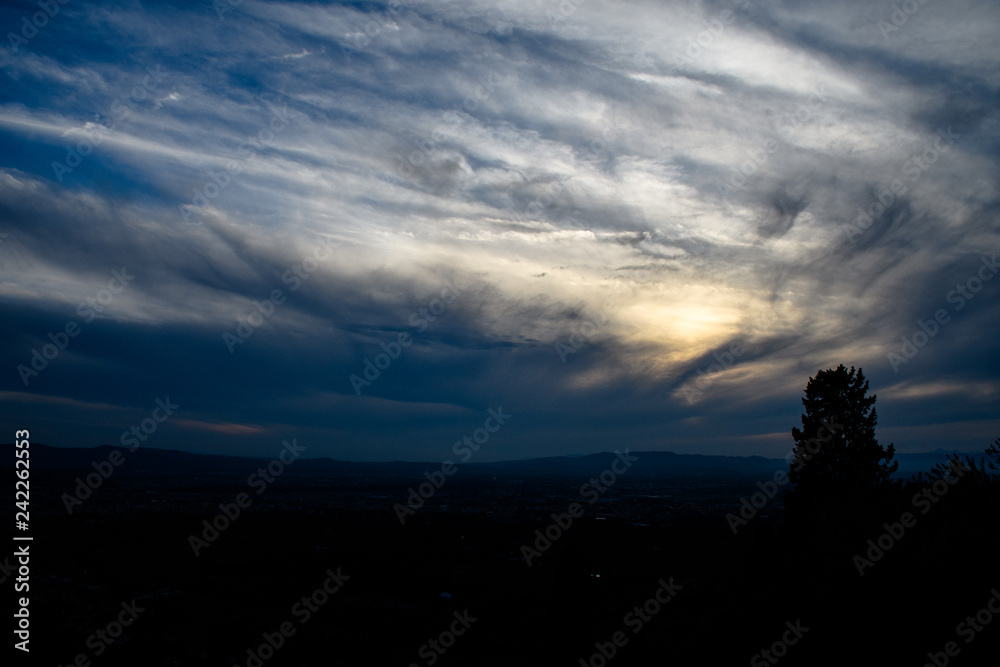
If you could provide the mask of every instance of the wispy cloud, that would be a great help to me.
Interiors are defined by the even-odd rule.
[[[75,304],[113,268],[136,266],[138,278],[71,353],[55,361],[37,391],[86,402],[133,405],[169,386],[184,397],[186,418],[208,424],[302,424],[330,442],[327,454],[352,458],[438,458],[469,413],[505,400],[522,415],[501,457],[604,448],[612,437],[647,447],[782,454],[788,443],[750,438],[794,426],[802,387],[818,369],[842,363],[862,365],[879,394],[880,417],[910,424],[905,406],[925,395],[946,404],[938,419],[987,417],[988,407],[969,398],[997,384],[988,371],[1000,356],[990,324],[999,315],[993,282],[898,376],[885,358],[980,260],[998,249],[997,55],[988,35],[1000,22],[1000,9],[988,3],[930,3],[886,39],[878,27],[886,8],[865,3],[771,2],[570,3],[522,2],[404,2],[367,9],[348,3],[274,3],[245,0],[224,18],[195,6],[72,5],[21,53],[2,52],[0,207],[0,300],[4,305],[4,390],[18,391],[16,366],[31,347],[74,315]],[[414,328],[407,318],[448,278],[474,287],[360,398],[347,378],[380,344]],[[681,392],[718,349],[743,341],[747,352],[692,406]],[[221,338],[276,288],[288,298],[231,360]],[[623,292],[612,317],[563,365],[556,348],[592,311]],[[323,240],[336,240],[337,251],[293,292],[286,273]],[[53,431],[52,439],[105,436],[78,405]],[[97,130],[103,138],[61,182],[53,170]],[[405,436],[377,422],[384,404],[399,406]],[[222,447],[238,448],[261,434],[231,427]],[[154,66],[166,74],[154,91],[135,91]],[[279,133],[267,128],[277,109],[293,118]],[[109,127],[122,98],[129,102],[127,118]],[[120,383],[149,385],[149,393],[122,391]],[[5,25],[21,20],[12,8],[0,13]]]

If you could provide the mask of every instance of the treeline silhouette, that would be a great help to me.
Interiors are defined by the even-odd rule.
[[[776,640],[781,608],[793,620],[800,617],[812,630],[781,659],[781,664],[963,665],[996,664],[1000,642],[1000,613],[994,626],[981,623],[994,613],[979,613],[995,595],[994,608],[1000,611],[1000,575],[996,566],[1000,559],[1000,437],[979,457],[950,455],[947,462],[906,481],[894,480],[894,445],[881,446],[875,435],[877,415],[862,369],[839,367],[818,372],[806,385],[801,428],[791,429],[796,448],[789,469],[790,488],[785,495],[786,516],[782,523],[759,522],[743,535],[720,568],[738,573],[726,582],[735,590],[749,586],[745,596],[767,601]],[[755,564],[751,569],[741,565],[739,553]]]

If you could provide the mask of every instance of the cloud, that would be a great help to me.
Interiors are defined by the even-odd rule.
[[[167,391],[185,406],[184,420],[156,435],[173,446],[188,439],[206,451],[239,451],[300,427],[322,442],[309,451],[344,458],[437,458],[480,412],[501,402],[517,415],[501,458],[604,449],[621,438],[639,447],[782,455],[788,447],[770,436],[796,424],[801,389],[817,370],[843,363],[863,366],[879,396],[880,418],[911,436],[913,400],[936,400],[935,422],[987,420],[997,381],[987,371],[999,352],[989,325],[998,314],[989,280],[958,310],[948,294],[971,279],[998,244],[996,54],[989,41],[960,38],[998,25],[998,8],[977,3],[927,4],[898,30],[882,35],[880,7],[858,2],[834,8],[819,2],[429,3],[370,6],[245,1],[224,17],[189,6],[71,5],[20,53],[1,53],[0,129],[7,149],[0,176],[0,301],[5,311],[2,392],[58,399],[50,440],[112,441],[122,426],[93,405],[137,410]],[[137,275],[26,388],[17,370],[124,266]],[[414,341],[359,397],[350,379],[402,332]],[[952,319],[897,371],[887,357],[941,308]],[[747,350],[690,404],[684,392],[735,341]],[[284,297],[232,354],[224,341],[276,291]],[[433,320],[423,315],[449,282],[464,288]],[[319,246],[334,248],[308,271]],[[10,8],[0,15],[12,26],[20,17]]]

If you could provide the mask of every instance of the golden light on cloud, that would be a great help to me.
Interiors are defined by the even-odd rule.
[[[630,330],[625,333],[626,338],[638,343],[654,343],[663,349],[664,355],[660,358],[669,363],[689,359],[705,352],[737,334],[740,312],[732,306],[688,296],[682,300],[670,301],[662,298],[641,300],[620,311],[620,318],[629,325]]]

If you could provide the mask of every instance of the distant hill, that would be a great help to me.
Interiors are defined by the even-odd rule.
[[[672,452],[647,451],[630,453],[636,460],[631,464],[628,474],[634,476],[726,478],[739,477],[772,477],[775,471],[788,467],[781,459],[769,459],[757,456],[746,457],[730,456],[677,454]],[[607,452],[574,457],[549,457],[518,461],[510,461],[478,464],[470,462],[469,467],[492,473],[524,476],[537,475],[568,475],[584,478],[596,475],[609,468],[617,458],[616,454]]]
[[[938,449],[932,452],[905,454],[897,453],[893,459],[899,461],[898,471],[892,476],[896,478],[907,479],[921,472],[926,472],[939,463],[946,463],[948,455],[957,454],[964,460],[968,455],[977,460],[983,457],[983,451],[967,453],[954,452]]]
[[[93,461],[106,461],[113,450],[120,450],[126,461],[129,473],[156,475],[179,474],[194,478],[206,475],[244,475],[269,461],[272,457],[248,457],[194,454],[189,452],[142,447],[131,453],[125,448],[106,446],[90,448],[67,448],[33,444],[31,463],[35,469],[82,473],[90,469]],[[788,470],[784,460],[754,456],[750,457],[688,454],[659,451],[630,452],[636,459],[629,469],[629,476],[719,479],[748,478],[770,479],[777,470]],[[527,460],[457,464],[463,475],[538,477],[566,476],[588,478],[608,469],[616,458],[615,453],[605,452],[578,456],[546,457]],[[297,476],[339,476],[381,478],[388,477],[421,477],[425,471],[439,470],[442,462],[348,462],[325,457],[301,460],[299,465],[288,466],[288,473]],[[894,477],[905,479],[945,461],[949,452],[940,449],[933,452],[912,454],[895,454],[900,466]]]

